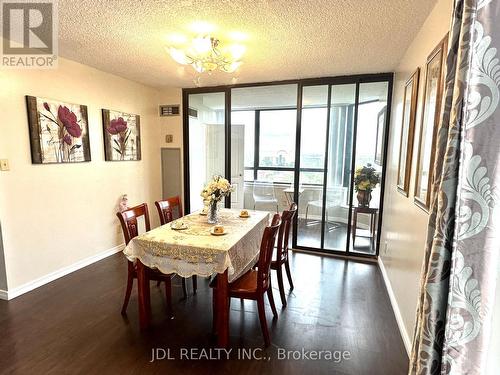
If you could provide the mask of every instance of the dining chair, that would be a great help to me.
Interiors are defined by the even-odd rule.
[[[281,218],[281,224],[279,229],[276,250],[276,260],[271,261],[271,268],[277,272],[277,277],[281,300],[284,307],[287,305],[284,288],[283,279],[283,265],[285,269],[291,290],[295,289],[294,288],[290,270],[288,257],[289,247],[289,237],[293,219],[297,211],[297,203],[292,202],[289,209],[283,211]]]
[[[263,234],[261,243],[257,270],[251,269],[242,276],[228,285],[228,302],[230,305],[230,298],[236,298],[253,300],[257,300],[258,313],[265,344],[266,347],[270,345],[270,339],[265,312],[264,299],[264,294],[267,294],[273,314],[275,320],[278,316],[273,297],[272,290],[270,272],[270,268],[274,246],[281,221],[279,214],[275,214],[270,225],[266,227]],[[217,310],[217,280],[215,277],[209,285],[213,290],[213,331],[216,333],[215,327],[218,313]]]
[[[257,204],[267,204],[271,205],[276,206],[276,212],[278,212],[278,201],[276,197],[273,183],[266,182],[260,181],[253,181],[253,187],[254,211]]]
[[[138,229],[138,219],[143,217],[146,231],[150,231],[150,221],[147,203],[141,204],[123,211],[116,214],[120,221],[126,245],[128,245],[131,240],[139,234]],[[171,282],[172,274],[164,274],[157,270],[147,268],[147,279],[150,280],[157,281],[158,283],[165,282],[167,307],[168,313],[170,317],[172,312],[171,299]],[[128,264],[128,271],[126,293],[121,312],[125,316],[133,285],[133,280],[137,278],[137,266],[135,262],[127,260]]]
[[[157,209],[161,225],[164,225],[170,222],[183,216],[183,211],[180,196],[174,196],[164,200],[156,201],[155,205]],[[186,278],[181,277],[182,281],[182,287],[183,291],[184,299],[187,298]],[[197,277],[195,274],[192,278],[193,290],[193,294],[196,294],[197,290]],[[177,211],[177,214],[174,212]]]

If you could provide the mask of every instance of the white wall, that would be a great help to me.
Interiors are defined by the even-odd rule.
[[[158,116],[158,91],[72,61],[60,59],[58,70],[0,70],[0,112],[2,116],[0,142],[0,158],[8,158],[10,162],[10,172],[0,172],[0,220],[2,224],[4,251],[9,292],[38,279],[124,243],[115,214],[117,201],[121,194],[128,193],[130,205],[145,202],[149,204],[153,225],[157,223],[153,202],[161,196],[161,179],[159,137],[161,133]],[[25,95],[38,96],[87,105],[92,162],[87,163],[48,165],[35,165],[31,163]],[[101,113],[102,108],[120,110],[141,115],[142,160],[135,162],[105,162]]]
[[[427,19],[405,54],[396,71],[393,96],[388,156],[385,197],[380,252],[401,317],[406,336],[411,338],[413,334],[417,301],[419,291],[420,273],[423,259],[427,226],[428,214],[416,206],[413,202],[413,195],[418,147],[418,140],[423,99],[424,72],[422,70],[419,88],[418,109],[416,123],[416,131],[414,143],[409,197],[405,197],[397,191],[396,186],[402,113],[404,83],[418,66],[424,70],[427,57],[447,32],[451,22],[452,0],[438,0],[437,4]]]

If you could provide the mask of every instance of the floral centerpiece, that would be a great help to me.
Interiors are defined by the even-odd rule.
[[[380,177],[379,172],[368,163],[366,166],[358,167],[355,171],[354,182],[354,186],[356,193],[357,191],[358,206],[363,207],[368,207],[371,199],[371,193],[374,188],[380,183]]]
[[[224,198],[230,195],[230,194],[234,189],[228,180],[219,175],[215,175],[209,183],[205,187],[202,191],[201,194],[204,200],[208,202],[209,206],[208,218],[208,222],[213,224],[218,222],[217,213],[217,204]]]

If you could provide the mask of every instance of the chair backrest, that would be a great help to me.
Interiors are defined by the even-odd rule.
[[[253,184],[253,194],[254,200],[258,200],[275,199],[274,183],[259,181],[254,181]]]
[[[155,205],[157,209],[160,220],[161,225],[164,225],[174,220],[183,216],[183,212],[182,207],[181,200],[179,196],[174,196],[160,201],[156,201]],[[175,210],[177,210],[177,215],[175,214]]]
[[[138,232],[138,224],[137,219],[144,216],[146,232],[150,230],[150,222],[148,208],[146,202],[116,214],[120,221],[125,240],[126,246],[130,242],[132,238],[136,237],[139,233]]]
[[[271,260],[273,252],[274,246],[281,221],[279,214],[275,214],[272,220],[270,225],[265,228],[261,243],[260,252],[258,263],[257,286],[258,290],[266,289],[268,285],[270,276],[270,270]]]
[[[296,214],[297,210],[297,204],[293,202],[288,210],[284,210],[281,217],[281,224],[279,229],[277,247],[277,253],[276,260],[278,261],[287,259],[289,247],[289,237],[293,219]]]

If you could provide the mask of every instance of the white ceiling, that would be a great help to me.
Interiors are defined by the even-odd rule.
[[[193,87],[195,75],[191,67],[181,67],[166,54],[165,47],[169,44],[168,37],[175,33],[193,36],[192,23],[198,21],[208,22],[216,27],[211,34],[225,41],[233,31],[245,34],[247,51],[243,59],[244,63],[236,74],[219,73],[201,76],[201,85],[206,86],[222,84],[241,83],[393,71],[437,0],[186,0],[169,1],[153,0],[59,0],[59,50],[61,56],[155,87]]]

